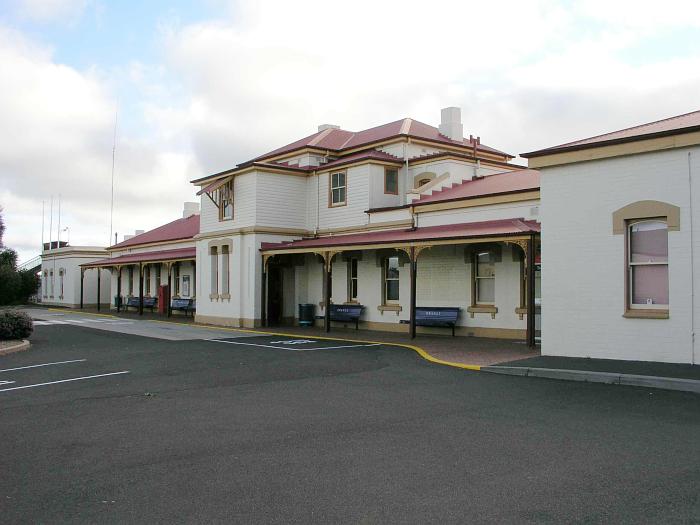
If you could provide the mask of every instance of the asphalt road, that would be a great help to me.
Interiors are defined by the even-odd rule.
[[[219,522],[266,523],[547,523],[554,522],[677,523],[700,522],[700,395],[637,388],[529,379],[471,372],[427,363],[411,351],[380,346],[322,349],[352,344],[332,341],[291,342],[291,338],[268,336],[207,340],[166,340],[66,324],[37,326],[31,351],[0,357],[0,413],[0,519],[4,523],[180,523]]]

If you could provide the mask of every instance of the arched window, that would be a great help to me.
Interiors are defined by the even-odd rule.
[[[628,272],[628,304],[630,309],[646,309],[667,310],[669,305],[668,256],[668,226],[666,221],[652,220],[629,221],[627,230],[628,252],[627,262]]]

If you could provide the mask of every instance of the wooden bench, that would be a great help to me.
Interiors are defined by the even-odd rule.
[[[176,299],[172,299],[171,304],[171,310],[176,310],[183,311],[186,317],[189,312],[194,312],[196,309],[196,305],[194,299],[187,299],[180,298]]]
[[[148,307],[152,313],[153,309],[157,306],[157,298],[153,297],[143,297],[143,305],[144,309]],[[135,307],[138,311],[139,305],[139,297],[129,297],[125,305],[124,305],[127,312],[129,307]]]
[[[461,309],[457,307],[416,307],[416,317],[415,322],[416,326],[443,327],[447,327],[452,329],[452,336],[454,336],[456,323]],[[411,321],[400,321],[403,323],[408,323]]]
[[[359,324],[359,319],[364,308],[364,305],[336,305],[332,304],[330,307],[330,321],[350,322],[354,322],[357,331]]]

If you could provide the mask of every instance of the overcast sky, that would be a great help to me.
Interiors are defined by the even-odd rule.
[[[136,229],[149,229],[181,216],[183,201],[196,199],[189,180],[224,169],[313,132],[319,123],[332,123],[355,131],[408,116],[437,126],[440,108],[453,105],[462,107],[465,134],[481,135],[483,143],[515,154],[653,120],[700,109],[700,4],[697,0],[633,1],[600,0],[471,2],[467,1],[223,1],[0,0],[0,200],[7,227],[5,243],[19,252],[22,261],[40,253],[42,201],[46,202],[47,241],[49,199],[62,195],[62,227],[68,226],[72,245],[107,245],[109,236],[110,182],[114,117],[118,112],[114,230],[121,236]]]

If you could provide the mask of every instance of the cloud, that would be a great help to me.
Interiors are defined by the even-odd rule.
[[[14,0],[15,8],[16,12],[21,16],[42,23],[57,21],[58,20],[71,22],[76,20],[81,16],[88,4],[88,0]]]
[[[108,79],[93,71],[83,72],[53,61],[51,51],[34,43],[15,31],[0,27],[0,97],[0,114],[4,115],[0,133],[0,203],[3,207],[7,225],[6,244],[20,251],[21,258],[35,254],[40,246],[42,201],[46,202],[47,231],[50,196],[54,195],[56,215],[58,195],[62,196],[62,225],[71,227],[71,241],[76,244],[106,244],[109,237],[109,218],[113,132],[116,103],[108,87]],[[187,180],[198,173],[193,171],[192,156],[186,149],[176,149],[158,138],[136,137],[120,133],[117,140],[114,230],[124,233],[136,228],[151,228],[177,217],[183,200],[192,200],[195,192]]]

